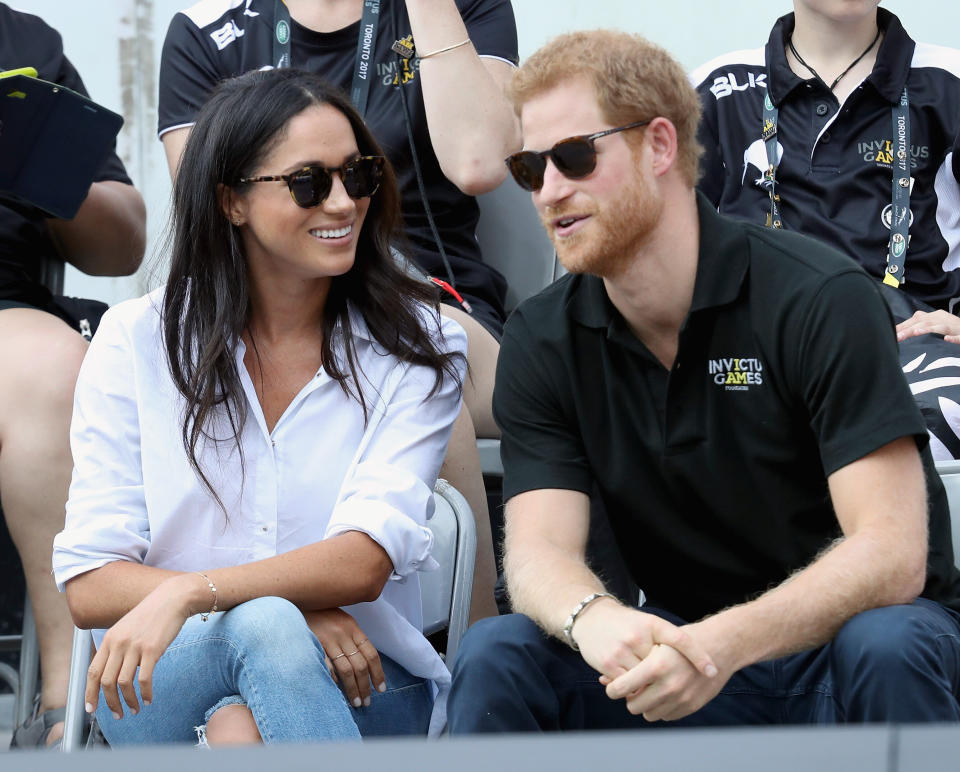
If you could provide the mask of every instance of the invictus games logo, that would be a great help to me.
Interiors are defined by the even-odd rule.
[[[725,391],[749,391],[751,386],[760,386],[763,382],[763,365],[758,358],[734,358],[709,359],[708,368],[708,373],[715,385],[723,387]]]
[[[894,141],[883,139],[858,143],[857,148],[858,153],[866,163],[872,163],[887,168],[892,168],[897,154],[894,148]],[[911,169],[916,169],[922,161],[929,157],[929,146],[910,145],[910,163]]]
[[[290,30],[289,26],[285,20],[281,19],[276,23],[276,38],[281,45],[285,45],[289,41],[290,35]]]

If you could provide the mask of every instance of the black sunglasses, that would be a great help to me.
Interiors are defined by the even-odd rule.
[[[588,135],[575,136],[561,140],[548,150],[538,152],[534,151],[522,151],[509,156],[506,160],[507,167],[518,184],[527,191],[539,191],[543,185],[547,159],[551,159],[559,172],[571,179],[579,179],[587,176],[596,168],[597,156],[594,144],[597,139],[610,135],[649,124],[650,120],[636,122]]]
[[[337,172],[349,197],[357,199],[371,196],[378,190],[382,176],[385,158],[381,156],[360,156],[345,162],[342,166],[335,168],[328,168],[318,165],[307,166],[290,174],[242,178],[241,183],[276,181],[286,182],[292,198],[297,205],[303,208],[311,208],[320,205],[330,194],[333,182],[332,174]]]

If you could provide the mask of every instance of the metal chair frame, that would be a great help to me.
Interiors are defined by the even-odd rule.
[[[17,670],[5,663],[0,663],[0,679],[7,683],[15,695],[12,727],[16,728],[28,720],[32,713],[34,700],[39,684],[39,647],[34,617],[29,595],[25,594],[22,630],[20,634],[6,635],[0,636],[0,651],[19,651],[19,666]]]

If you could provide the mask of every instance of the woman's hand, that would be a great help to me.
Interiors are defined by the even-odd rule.
[[[945,341],[953,343],[960,343],[960,318],[942,309],[931,312],[918,311],[912,316],[896,326],[897,340],[902,341],[911,337],[931,333],[943,335]]]
[[[342,610],[334,608],[325,610],[303,612],[309,626],[323,647],[331,674],[340,685],[348,700],[354,707],[369,706],[371,683],[382,693],[386,688],[385,677],[377,650],[368,640],[352,616]]]
[[[100,689],[115,718],[120,719],[123,715],[123,706],[117,690],[135,716],[141,708],[133,685],[136,676],[144,706],[152,702],[152,674],[156,663],[179,632],[187,619],[193,612],[190,607],[191,598],[197,591],[197,583],[202,581],[197,575],[180,574],[164,581],[108,630],[88,670],[85,698],[87,712],[93,713],[96,708]]]

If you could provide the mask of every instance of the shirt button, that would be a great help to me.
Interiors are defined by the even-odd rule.
[[[827,115],[829,111],[828,105],[824,103],[819,103],[816,108],[816,114],[821,117]]]
[[[267,533],[268,531],[268,527],[266,526],[262,526],[259,530],[263,533]]]
[[[821,144],[829,144],[831,140],[831,136],[830,132],[825,132],[820,139]]]

